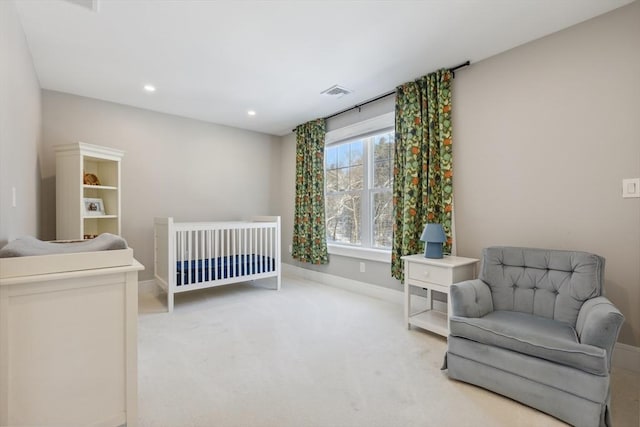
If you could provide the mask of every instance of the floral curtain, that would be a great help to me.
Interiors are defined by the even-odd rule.
[[[444,253],[450,254],[452,243],[451,229],[453,204],[452,169],[451,85],[452,81],[452,71],[443,69],[398,87],[396,91],[395,146],[393,199],[394,227],[392,253],[392,276],[403,281],[403,267],[401,256],[424,252],[424,247],[420,237],[427,222],[442,224],[448,239],[443,248]]]
[[[292,256],[299,261],[316,264],[328,264],[325,225],[324,175],[325,122],[322,118],[297,126],[296,131],[296,191]]]

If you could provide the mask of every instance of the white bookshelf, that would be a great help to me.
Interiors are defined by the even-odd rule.
[[[71,144],[55,146],[56,158],[56,236],[58,240],[83,239],[85,235],[98,235],[105,232],[121,235],[121,161],[124,155],[123,151],[111,148],[79,142]],[[84,198],[102,199],[104,207],[104,215],[90,215],[85,211]],[[101,185],[85,185],[83,178],[85,173],[97,175]]]

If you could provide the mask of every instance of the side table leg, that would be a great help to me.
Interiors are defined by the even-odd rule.
[[[410,295],[410,287],[408,283],[408,263],[405,259],[404,264],[404,292],[405,296],[404,301],[404,319],[406,326],[407,324],[407,329],[411,329],[411,326],[409,322],[409,317],[411,308]]]

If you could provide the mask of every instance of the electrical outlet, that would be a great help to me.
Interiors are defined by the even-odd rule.
[[[292,251],[292,247],[291,243],[288,247],[288,251],[291,255]]]
[[[622,184],[622,198],[640,198],[640,178],[634,178],[632,179],[623,179]]]
[[[364,262],[360,262],[359,264],[359,268],[361,273],[364,273],[366,268],[365,269],[365,264]]]

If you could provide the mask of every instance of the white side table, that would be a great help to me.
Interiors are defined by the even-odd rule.
[[[441,259],[435,259],[425,258],[423,254],[403,256],[404,264],[405,322],[409,328],[413,325],[447,337],[449,332],[448,313],[433,309],[432,291],[437,291],[447,295],[448,312],[451,312],[449,290],[451,284],[476,278],[476,266],[479,260],[477,259],[452,256],[446,256]],[[411,300],[411,287],[427,289],[427,310],[412,312]]]

